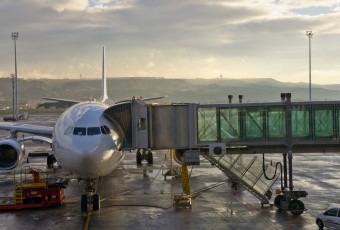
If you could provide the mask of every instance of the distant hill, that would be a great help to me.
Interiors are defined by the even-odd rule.
[[[308,100],[308,84],[304,83],[286,83],[277,81],[273,79],[224,79],[219,78],[213,79],[176,79],[154,78],[139,78],[114,78],[108,79],[108,93],[109,97],[116,101],[128,99],[134,96],[150,97],[167,95],[167,98],[162,100],[163,103],[180,102],[203,103],[223,103],[228,101],[228,94],[234,95],[234,102],[238,101],[238,95],[244,95],[244,102],[269,102],[280,101],[280,92],[287,92],[292,93],[292,101],[304,101]],[[30,104],[34,105],[44,102],[41,97],[51,97],[80,100],[88,100],[92,98],[99,98],[101,94],[101,80],[61,79],[51,79],[27,80],[19,79],[19,100],[21,104]],[[312,100],[340,100],[340,85],[312,85]],[[0,78],[0,104],[4,105],[11,106],[12,102],[12,90],[11,79],[7,78]]]

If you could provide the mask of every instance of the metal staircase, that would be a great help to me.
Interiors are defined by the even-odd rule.
[[[268,204],[271,197],[272,192],[271,188],[274,183],[281,174],[277,173],[272,180],[267,180],[264,175],[263,170],[262,164],[262,160],[256,156],[252,155],[236,154],[228,154],[224,156],[215,156],[207,154],[202,154],[203,157],[213,164],[223,172],[231,179],[236,181],[242,184],[244,188],[260,200],[262,205],[264,204]],[[266,175],[272,176],[275,172],[275,168],[267,164],[265,168]]]
[[[23,204],[23,198],[24,200],[23,196],[23,192],[21,187],[16,187],[14,194],[14,204]]]

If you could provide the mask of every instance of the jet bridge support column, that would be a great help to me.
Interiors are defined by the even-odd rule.
[[[287,191],[287,153],[283,153],[284,169],[284,187],[282,192],[281,190],[281,194],[275,197],[274,204],[277,208],[289,211],[294,215],[301,215],[305,211],[305,207],[303,202],[297,199],[305,197],[309,194],[305,191],[294,191],[293,180],[293,158],[292,125],[292,115],[291,94],[285,94],[286,102],[285,100],[286,106],[286,144],[288,152],[288,164],[289,184],[289,188]]]
[[[293,157],[292,140],[292,112],[291,99],[291,95],[290,93],[288,94],[287,92],[286,97],[286,112],[287,130],[287,138],[286,142],[288,150],[288,155],[289,173],[289,190],[292,191],[293,189],[293,176],[292,161]]]

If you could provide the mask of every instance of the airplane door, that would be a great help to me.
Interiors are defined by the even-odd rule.
[[[149,148],[149,125],[148,112],[148,108],[146,104],[143,101],[139,100],[132,100],[132,144],[134,148],[141,149],[145,149]]]

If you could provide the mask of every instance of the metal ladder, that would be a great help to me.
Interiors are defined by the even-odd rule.
[[[228,154],[224,156],[212,156],[205,153],[201,155],[218,168],[223,172],[231,179],[236,181],[242,184],[244,188],[260,200],[262,205],[268,204],[271,196],[271,188],[274,183],[280,174],[278,172],[271,181],[265,178],[262,166],[262,159],[258,158],[257,156],[240,154]],[[268,164],[264,166],[267,175],[274,175],[275,168]]]

